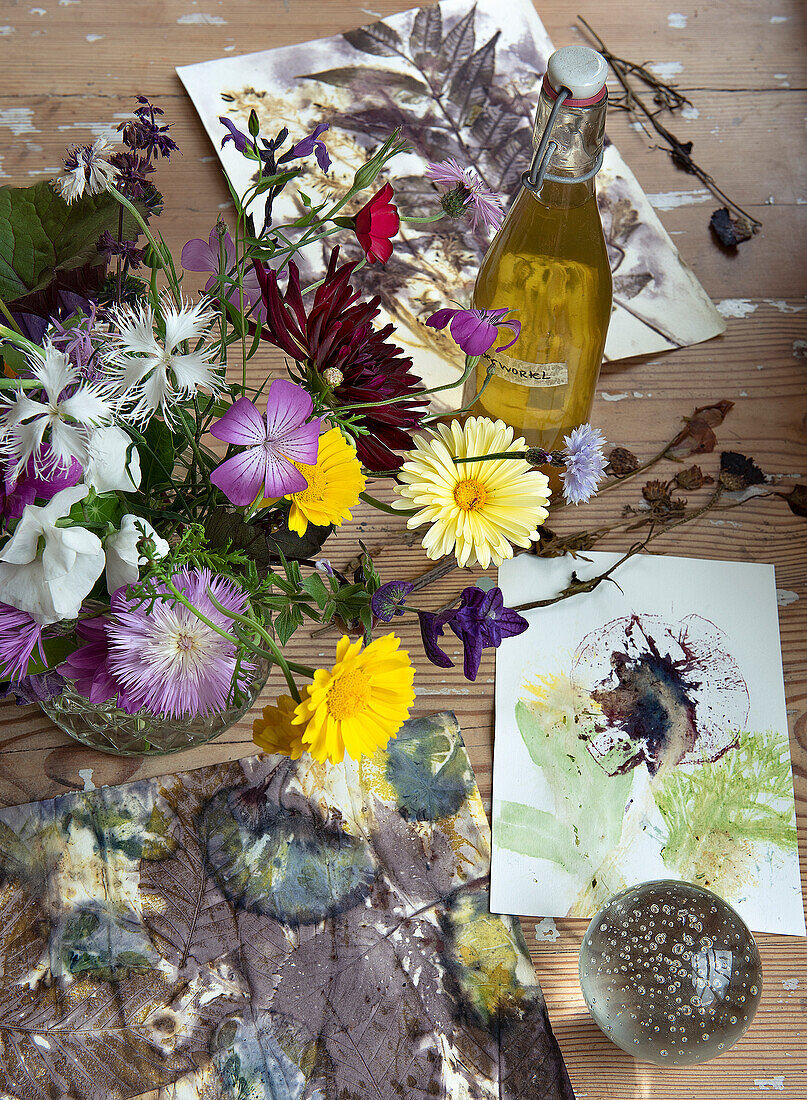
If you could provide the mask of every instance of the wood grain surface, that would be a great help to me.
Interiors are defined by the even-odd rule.
[[[693,140],[695,157],[737,200],[763,222],[763,230],[732,257],[717,249],[708,230],[709,215],[718,204],[614,110],[608,130],[651,197],[673,239],[716,302],[730,315],[725,335],[706,344],[653,358],[611,364],[602,371],[593,418],[610,439],[649,457],[695,406],[728,397],[736,406],[719,432],[720,444],[750,455],[785,488],[807,477],[807,278],[803,258],[807,212],[805,5],[798,0],[724,0],[696,7],[690,0],[599,0],[579,8],[616,54],[669,66],[698,113],[671,126],[682,140]],[[65,144],[112,130],[131,108],[135,94],[146,93],[165,107],[184,155],[161,170],[157,181],[168,202],[159,226],[177,252],[186,239],[205,235],[229,200],[216,157],[173,70],[179,65],[279,46],[337,33],[400,9],[402,0],[375,0],[371,8],[339,0],[0,0],[0,181],[22,185],[57,172]],[[807,1099],[807,942],[795,937],[760,935],[764,972],[763,1000],[750,1032],[734,1049],[705,1067],[660,1070],[636,1063],[607,1041],[587,1015],[577,979],[578,952],[585,921],[557,920],[558,939],[535,939],[535,919],[523,924],[579,1100],[710,1098],[742,1100],[770,1093],[792,1100]],[[807,521],[794,517],[780,500],[764,500],[677,530],[654,543],[658,552],[774,563],[781,596],[780,622],[804,882],[807,867]],[[212,744],[168,759],[125,760],[90,751],[70,742],[36,708],[0,707],[0,804],[20,803],[81,788],[199,767],[252,752],[250,717]],[[475,685],[418,658],[416,714],[451,708],[459,717],[484,798],[490,800],[494,661],[487,655]],[[351,528],[327,547],[338,566],[354,555],[357,536],[379,551],[385,577],[414,578],[427,568],[419,543],[394,519],[361,507]],[[638,497],[638,486],[628,485],[557,523],[558,531],[613,520]],[[573,8],[558,0],[542,0],[540,13],[556,45],[580,42]],[[299,660],[329,662],[336,635],[312,637],[299,633],[289,648]],[[433,588],[435,605],[457,589],[458,573]],[[269,353],[252,362],[256,375],[280,363]],[[417,656],[420,641],[406,628],[404,639]],[[611,537],[602,548],[624,548],[625,538]],[[274,677],[265,691],[267,700],[280,688]]]

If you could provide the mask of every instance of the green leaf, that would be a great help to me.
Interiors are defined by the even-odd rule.
[[[281,645],[286,645],[298,627],[302,625],[303,621],[303,616],[299,608],[296,604],[288,604],[278,615],[274,622],[274,627]]]
[[[47,180],[26,188],[0,187],[0,296],[8,303],[48,286],[59,273],[87,265],[103,265],[106,261],[95,245],[106,228],[116,236],[121,206],[109,193],[82,197],[70,206],[55,192]],[[124,237],[134,237],[138,229],[130,215],[124,211]]]
[[[139,449],[142,476],[140,490],[147,495],[157,487],[170,484],[175,458],[173,434],[162,421],[153,417],[142,434],[146,444]]]
[[[320,609],[324,608],[330,599],[331,594],[322,579],[319,573],[313,573],[304,579],[301,586],[304,591],[311,595]]]

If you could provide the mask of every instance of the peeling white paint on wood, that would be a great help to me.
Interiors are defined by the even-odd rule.
[[[83,768],[78,771],[79,778],[81,778],[84,784],[83,791],[92,791],[97,789],[92,779],[93,773],[93,768]]]
[[[686,120],[695,120],[699,118],[700,114],[699,110],[695,106],[687,105],[682,108],[681,117]]]
[[[600,396],[606,401],[613,402],[617,402],[630,397],[630,394],[626,392],[614,394],[602,392]]]
[[[792,350],[793,357],[798,358],[807,358],[807,340],[803,339],[797,339],[793,341]]]
[[[195,12],[181,16],[177,19],[177,23],[183,25],[199,25],[222,26],[227,24],[227,20],[220,16],[199,12]]]
[[[764,302],[784,314],[793,314],[804,310],[805,306],[801,305],[795,305],[786,301],[785,299],[763,299]]]
[[[771,16],[769,22],[772,24],[780,24],[785,23],[789,21],[789,17],[785,16]]]
[[[667,17],[668,27],[675,29],[682,29],[686,28],[688,18],[686,14],[679,12],[670,12]]]
[[[91,43],[102,40],[104,37],[103,35],[95,34],[89,34],[85,36],[87,42]]]
[[[683,63],[676,61],[652,63],[646,67],[662,81],[667,81],[683,71]]]
[[[725,299],[718,303],[716,307],[717,311],[724,317],[729,318],[743,318],[750,315],[755,312],[758,306],[747,299]]]
[[[0,36],[9,36],[14,33],[16,28],[8,25],[3,25],[5,26],[0,26]]]
[[[790,590],[776,588],[776,593],[777,603],[779,607],[786,607],[799,600],[799,596],[797,593]]]
[[[560,934],[552,917],[545,917],[540,922],[535,925],[535,937],[537,942],[554,942],[559,938]]]
[[[782,984],[783,988],[787,991],[794,991],[798,988],[799,984],[799,979],[795,978],[783,980]]]
[[[682,190],[648,194],[647,197],[654,209],[666,211],[680,207],[702,203],[710,201],[710,192],[705,189],[694,189],[692,190]]]
[[[14,107],[0,110],[0,127],[7,127],[16,136],[28,133],[38,133],[39,131],[33,124],[33,110],[25,107]]]
[[[784,1075],[779,1075],[768,1079],[754,1079],[753,1083],[755,1087],[762,1090],[771,1089],[777,1091],[784,1091]]]

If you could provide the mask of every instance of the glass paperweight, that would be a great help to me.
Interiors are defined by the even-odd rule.
[[[749,1027],[761,996],[762,974],[759,952],[750,931],[735,911],[714,893],[688,883],[665,880],[646,883],[617,894],[592,920],[584,936],[579,963],[580,982],[586,1002],[595,1022],[615,1044],[639,1060],[664,1065],[698,1064],[729,1050]]]

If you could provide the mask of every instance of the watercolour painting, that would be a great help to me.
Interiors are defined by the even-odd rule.
[[[284,125],[296,141],[324,122],[330,126],[324,137],[333,163],[325,175],[311,157],[301,182],[313,206],[341,197],[370,152],[398,126],[412,149],[389,164],[388,175],[404,212],[419,217],[435,212],[438,189],[423,175],[427,163],[452,157],[471,167],[510,204],[532,155],[532,123],[546,61],[554,48],[530,0],[445,0],[440,4],[404,12],[331,38],[182,67],[177,70],[199,114],[233,188],[243,196],[252,184],[253,163],[240,156],[230,142],[222,149],[223,115],[245,133],[250,110],[256,110],[263,133],[271,137]],[[678,252],[636,180],[613,144],[607,142],[598,182],[598,195],[614,280],[614,305],[605,352],[606,361],[651,354],[707,340],[725,330],[725,323]],[[473,230],[461,220],[431,224],[403,224],[390,261],[359,270],[353,279],[365,293],[380,296],[381,323],[394,322],[399,340],[427,385],[444,385],[459,377],[464,363],[450,337],[423,324],[434,311],[456,302],[469,304],[475,276],[490,240],[485,229]],[[326,264],[331,243],[326,239],[299,257],[303,273],[316,280]],[[439,408],[457,408],[457,394],[448,389]],[[343,246],[347,259],[363,256],[356,244]],[[298,217],[305,208],[282,207],[282,212]]]
[[[491,909],[497,913],[590,917],[616,893],[636,883],[665,878],[686,880],[711,889],[733,905],[753,931],[806,934],[796,839],[796,822],[773,566],[636,554],[593,591],[524,613],[531,624],[516,646],[505,644],[497,654]],[[539,559],[524,554],[502,565],[498,581],[510,608],[551,597],[568,584],[573,570],[581,580],[595,576],[619,560],[618,554],[587,553],[584,558]]]
[[[467,1100],[574,1100],[518,921],[488,911],[490,831],[455,716],[446,713],[411,721],[371,759],[334,765],[267,755],[0,810],[0,1094],[36,1100],[114,1100],[147,1095],[154,1100],[326,1100],[449,1097]]]

